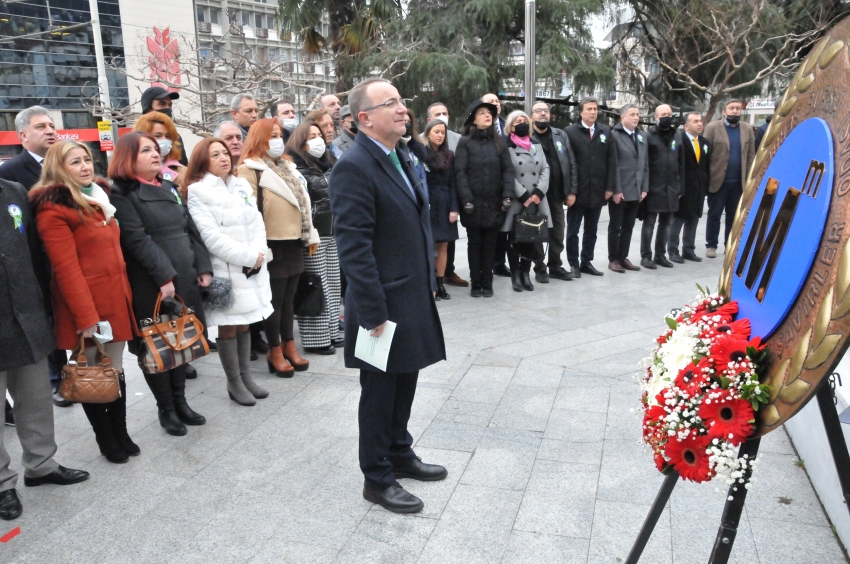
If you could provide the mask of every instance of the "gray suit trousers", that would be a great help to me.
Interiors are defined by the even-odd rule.
[[[0,371],[0,393],[4,399],[7,388],[14,401],[13,409],[17,433],[23,449],[22,463],[27,477],[39,477],[49,474],[58,468],[58,463],[52,458],[58,449],[54,439],[54,425],[51,383],[47,377],[47,357],[38,363],[6,371]],[[4,433],[0,433],[0,491],[16,488],[17,473],[10,468],[10,457],[3,443]]]

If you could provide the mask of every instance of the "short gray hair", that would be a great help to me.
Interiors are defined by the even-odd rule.
[[[18,134],[29,126],[32,118],[39,115],[44,115],[50,117],[49,111],[45,108],[40,106],[33,106],[19,112],[15,119],[15,127]]]
[[[505,120],[504,131],[509,132],[511,127],[516,119],[520,117],[524,117],[530,124],[531,121],[528,115],[524,111],[520,110],[515,110],[509,114]]]
[[[372,104],[367,94],[368,87],[373,84],[381,82],[391,84],[389,80],[377,77],[373,77],[365,80],[359,83],[350,90],[348,97],[348,104],[350,108],[353,121],[359,126],[359,113],[365,108]]]
[[[243,99],[247,99],[255,101],[255,97],[249,93],[239,93],[234,96],[231,101],[230,106],[231,111],[239,111]]]
[[[627,115],[628,111],[636,107],[639,111],[639,107],[635,104],[627,104],[623,106],[622,106],[619,113],[621,117]]]
[[[222,138],[222,128],[227,124],[231,124],[236,127],[240,137],[244,141],[242,134],[241,128],[233,121],[228,120],[220,123],[219,124],[214,131],[212,136],[215,138],[220,139]]]

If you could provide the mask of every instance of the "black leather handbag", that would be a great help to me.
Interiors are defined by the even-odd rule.
[[[549,243],[548,220],[548,216],[544,214],[518,214],[514,216],[511,238],[512,242],[517,243]]]
[[[320,315],[325,307],[325,298],[322,286],[321,277],[314,273],[305,272],[301,274],[293,301],[295,315],[302,317],[311,317]]]

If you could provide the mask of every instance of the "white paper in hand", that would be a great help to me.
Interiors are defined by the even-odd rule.
[[[394,334],[397,324],[391,321],[387,321],[382,334],[378,337],[374,337],[370,335],[369,331],[361,326],[358,331],[354,354],[355,357],[374,366],[380,370],[386,372],[387,364],[391,346]]]

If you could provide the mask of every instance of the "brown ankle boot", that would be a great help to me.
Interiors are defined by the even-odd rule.
[[[287,361],[283,354],[282,345],[279,345],[275,347],[270,347],[266,355],[270,374],[271,373],[275,373],[280,377],[289,378],[294,375],[294,369]]]
[[[298,352],[294,341],[288,341],[283,344],[283,352],[284,356],[292,365],[295,371],[306,371],[309,367],[309,361],[301,357]]]

